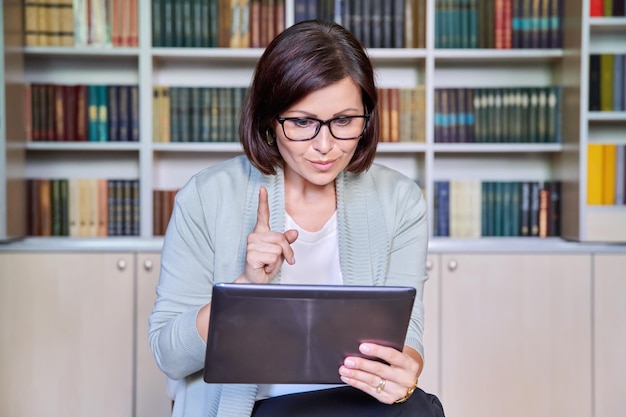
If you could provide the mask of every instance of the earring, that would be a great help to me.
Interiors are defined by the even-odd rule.
[[[272,146],[274,143],[275,136],[274,135],[270,128],[266,129],[266,141],[269,146]]]

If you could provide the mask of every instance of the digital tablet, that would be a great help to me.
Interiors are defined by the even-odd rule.
[[[204,372],[204,380],[208,383],[284,383],[295,384],[304,383],[333,384],[342,383],[337,371],[346,356],[365,356],[357,350],[361,342],[372,342],[402,350],[416,293],[414,287],[299,285],[275,284],[246,284],[220,283],[213,287]]]

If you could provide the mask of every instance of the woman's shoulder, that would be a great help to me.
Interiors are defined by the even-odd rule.
[[[367,175],[371,176],[372,181],[375,183],[378,189],[387,190],[391,190],[392,192],[396,192],[400,189],[406,192],[411,192],[421,194],[421,190],[417,181],[396,170],[381,164],[374,163],[367,172]]]

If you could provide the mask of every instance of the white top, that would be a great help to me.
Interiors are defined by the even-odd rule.
[[[340,268],[337,229],[337,217],[335,212],[324,226],[317,232],[306,231],[298,226],[286,212],[286,224],[285,230],[296,229],[299,234],[297,239],[291,246],[294,251],[296,263],[290,266],[287,262],[283,263],[281,271],[281,283],[288,284],[312,284],[339,285],[344,284]],[[260,384],[256,400],[299,392],[311,391],[336,387],[341,385],[317,384]]]

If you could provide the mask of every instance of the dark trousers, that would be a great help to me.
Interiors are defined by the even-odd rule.
[[[409,399],[404,403],[388,405],[380,402],[369,395],[352,387],[341,387],[329,389],[285,395],[257,401],[251,417],[444,417],[443,406],[437,397],[417,388]]]

